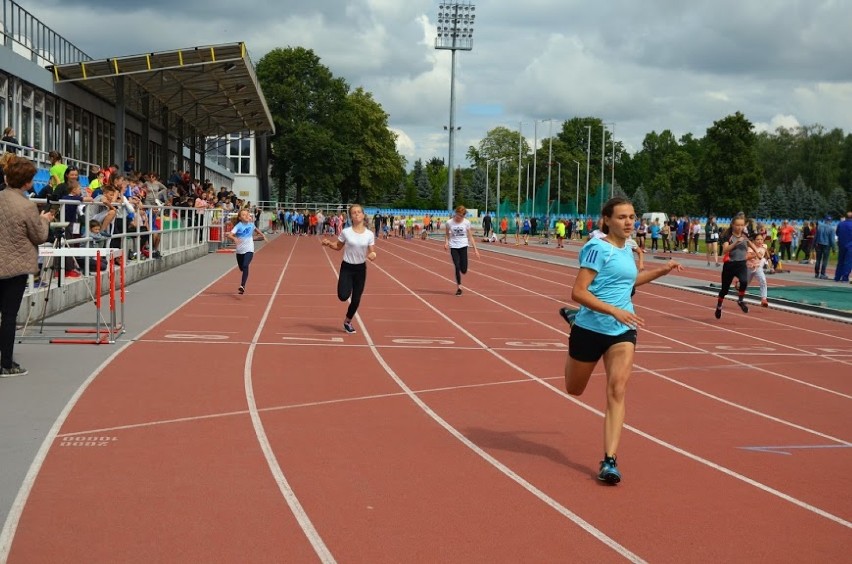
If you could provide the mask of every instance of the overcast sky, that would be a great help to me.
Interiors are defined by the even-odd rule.
[[[640,148],[645,133],[670,129],[677,136],[690,132],[701,138],[712,122],[740,110],[760,129],[818,123],[852,132],[852,1],[846,0],[522,0],[481,0],[475,3],[476,20],[473,51],[458,51],[456,81],[456,163],[463,161],[468,145],[477,145],[489,129],[501,125],[517,130],[520,120],[531,143],[534,120],[594,116],[615,124],[615,136],[632,152]],[[399,134],[399,150],[412,163],[416,158],[447,157],[448,139],[443,127],[449,122],[450,51],[434,50],[438,0],[118,0],[28,0],[21,5],[95,59],[244,40],[254,62],[275,47],[301,46],[312,49],[337,77],[371,92],[389,115],[390,127]],[[548,135],[548,123],[539,124],[539,139]]]

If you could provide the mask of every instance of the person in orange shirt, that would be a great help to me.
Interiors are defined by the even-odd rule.
[[[501,235],[500,242],[507,243],[508,223],[508,219],[504,216],[500,222],[500,229]]]
[[[780,253],[782,261],[783,259],[791,260],[791,250],[793,235],[795,229],[789,224],[787,220],[784,220],[780,229],[778,230],[780,246]]]
[[[317,216],[315,212],[311,212],[309,218],[309,227],[308,234],[313,235],[317,234],[317,227],[318,221]]]

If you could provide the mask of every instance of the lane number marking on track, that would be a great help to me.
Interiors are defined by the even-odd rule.
[[[118,437],[103,437],[95,436],[91,437],[85,436],[66,436],[57,438],[62,442],[58,443],[60,447],[105,447],[118,440]]]
[[[505,341],[506,346],[524,348],[556,348],[563,349],[567,348],[567,344],[560,341]]]
[[[179,340],[227,340],[231,337],[222,334],[204,333],[172,333],[165,335],[165,338]]]
[[[456,343],[452,340],[448,339],[414,338],[396,338],[391,341],[396,344],[413,345],[453,345]]]
[[[344,339],[341,337],[329,337],[325,338],[311,337],[291,337],[285,336],[280,338],[285,341],[303,341],[312,342],[335,343],[343,343]]]
[[[759,353],[772,352],[777,352],[776,348],[763,346],[747,346],[725,345],[716,345],[714,348],[721,351],[732,352]]]

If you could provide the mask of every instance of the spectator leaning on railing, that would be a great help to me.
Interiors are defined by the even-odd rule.
[[[29,275],[38,272],[38,246],[46,241],[53,216],[51,212],[39,212],[37,205],[24,195],[32,188],[36,168],[29,160],[16,157],[7,164],[5,171],[8,186],[0,194],[0,317],[0,377],[27,375],[27,370],[13,361],[16,320]]]

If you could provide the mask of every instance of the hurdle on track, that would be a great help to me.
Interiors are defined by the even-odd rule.
[[[29,316],[17,338],[19,343],[23,339],[48,340],[48,342],[58,344],[111,344],[116,342],[117,337],[125,332],[125,313],[124,309],[126,297],[125,255],[121,249],[104,248],[39,247],[39,255],[46,260],[58,257],[95,258],[94,281],[95,288],[93,293],[88,278],[83,280],[95,307],[95,323],[75,322],[44,322],[51,293],[55,288],[47,287],[41,319],[31,325]],[[104,272],[101,268],[101,258],[107,258],[106,275],[109,286],[104,293],[103,276]],[[64,330],[65,337],[50,336],[45,333],[45,327]],[[105,316],[103,311],[104,300],[108,308]],[[105,292],[108,300],[102,299]],[[52,281],[53,272],[48,273]],[[38,332],[34,330],[38,324]],[[34,331],[28,332],[31,327]]]

